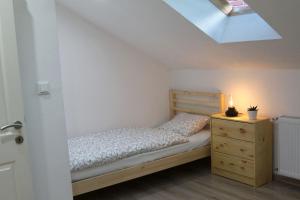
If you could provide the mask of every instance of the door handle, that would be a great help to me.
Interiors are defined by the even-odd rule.
[[[13,128],[17,130],[21,129],[23,126],[22,122],[18,121],[15,122],[15,123],[8,125],[6,125],[0,128],[1,131],[3,131],[10,128]]]

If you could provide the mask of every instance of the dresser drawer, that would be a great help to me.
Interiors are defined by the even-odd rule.
[[[236,157],[230,156],[220,153],[214,152],[213,155],[212,167],[214,168],[218,168],[224,170],[240,175],[252,178],[255,177],[254,163],[255,162],[244,159],[241,159]]]
[[[229,120],[212,119],[212,134],[221,136],[233,138],[248,141],[255,142],[255,125],[253,124],[240,122],[228,121]]]
[[[239,157],[253,160],[254,159],[255,147],[255,143],[238,140],[225,137],[224,137],[213,135],[213,141],[212,145],[213,151],[221,152],[223,153],[232,155],[237,156]]]

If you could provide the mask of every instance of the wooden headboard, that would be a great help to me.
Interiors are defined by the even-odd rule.
[[[173,90],[170,90],[170,116],[171,118],[175,116],[177,112],[184,112],[194,114],[198,114],[205,115],[209,116],[216,113],[224,112],[224,95],[220,92],[203,92],[193,91],[175,90],[171,89]]]

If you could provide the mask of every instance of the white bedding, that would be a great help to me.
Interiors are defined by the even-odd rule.
[[[94,167],[82,170],[74,171],[71,173],[72,177],[72,181],[76,181],[92,177],[110,172],[130,167],[139,164],[169,156],[183,152],[187,152],[199,147],[208,145],[210,142],[210,130],[203,130],[198,133],[189,137],[188,138],[189,142],[172,146],[158,150],[146,153],[139,154],[129,157],[104,165],[100,167]]]
[[[124,128],[122,129],[115,129],[101,132],[97,134],[71,138],[68,141],[71,170],[73,172],[90,168],[99,167],[112,162],[132,156],[165,148],[171,146],[188,142],[188,139],[174,132],[164,130],[155,128],[154,129],[146,128]]]

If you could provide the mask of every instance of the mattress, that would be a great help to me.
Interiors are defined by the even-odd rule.
[[[157,128],[123,128],[119,129],[113,129],[100,132],[96,134],[91,134],[83,136],[68,138],[69,155],[71,172],[78,171],[90,168],[103,166],[110,163],[136,155],[144,153],[151,152],[179,144],[188,142],[187,138],[173,131],[168,131]]]
[[[140,154],[125,158],[99,167],[90,168],[77,171],[71,173],[72,181],[75,182],[80,180],[85,179],[118,170],[130,167],[139,164],[155,160],[180,153],[190,151],[199,147],[208,145],[210,142],[210,130],[203,130],[198,133],[189,137],[188,136],[189,142],[181,144],[176,145],[155,151]]]

